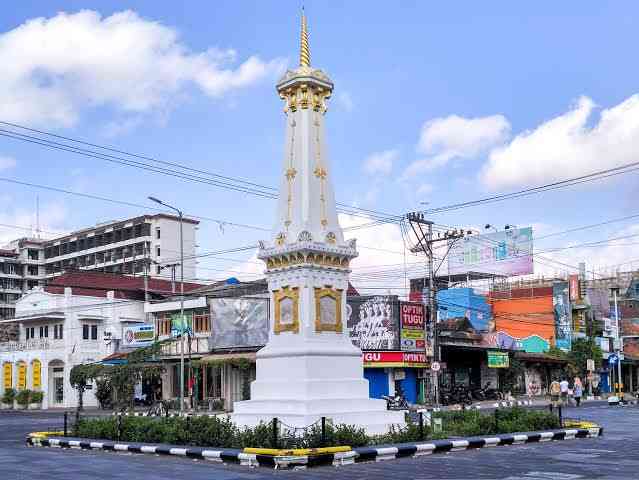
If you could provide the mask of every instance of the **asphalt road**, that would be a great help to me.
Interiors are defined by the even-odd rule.
[[[10,480],[18,479],[83,480],[106,479],[139,480],[213,479],[219,480],[280,478],[285,479],[386,479],[409,480],[434,479],[497,479],[512,480],[639,479],[639,406],[613,407],[593,405],[567,411],[567,416],[593,420],[605,426],[605,435],[599,438],[491,448],[374,463],[366,463],[340,467],[324,467],[299,471],[274,471],[263,468],[249,469],[241,466],[223,465],[175,457],[43,448],[28,448],[24,446],[24,438],[28,432],[61,427],[61,415],[47,412],[12,412],[0,411],[0,478]]]

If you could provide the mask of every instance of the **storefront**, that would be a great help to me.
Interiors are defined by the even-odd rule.
[[[363,353],[364,375],[369,382],[369,397],[374,398],[380,398],[384,395],[394,395],[400,387],[408,403],[417,403],[423,391],[423,385],[424,373],[427,366],[425,353],[419,353],[396,351],[369,351]]]

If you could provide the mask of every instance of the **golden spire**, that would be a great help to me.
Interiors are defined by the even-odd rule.
[[[304,13],[304,9],[302,7],[301,30],[301,35],[300,58],[300,63],[299,63],[301,67],[310,67],[310,49],[309,47],[308,36],[306,18]]]

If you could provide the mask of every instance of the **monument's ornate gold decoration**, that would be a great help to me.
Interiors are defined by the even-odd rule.
[[[333,332],[342,333],[342,290],[334,289],[330,286],[322,288],[315,288],[315,332]]]
[[[290,288],[286,286],[278,290],[273,291],[274,307],[274,333],[279,334],[283,332],[299,333],[299,289],[296,287]]]

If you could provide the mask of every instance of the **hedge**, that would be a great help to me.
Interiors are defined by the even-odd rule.
[[[424,424],[423,437],[418,425],[410,422],[404,427],[394,427],[385,435],[368,436],[363,428],[351,425],[326,425],[326,439],[322,443],[321,426],[317,423],[306,429],[303,435],[279,437],[275,445],[271,424],[262,423],[252,428],[236,426],[230,419],[204,416],[183,418],[133,417],[86,418],[79,421],[75,433],[78,437],[121,441],[228,448],[314,448],[322,446],[349,446],[354,447],[379,444],[412,442],[433,438],[429,427]],[[515,408],[486,414],[478,411],[443,412],[435,415],[442,420],[443,432],[435,434],[437,438],[460,436],[471,436],[553,429],[560,427],[558,418],[549,412]]]

